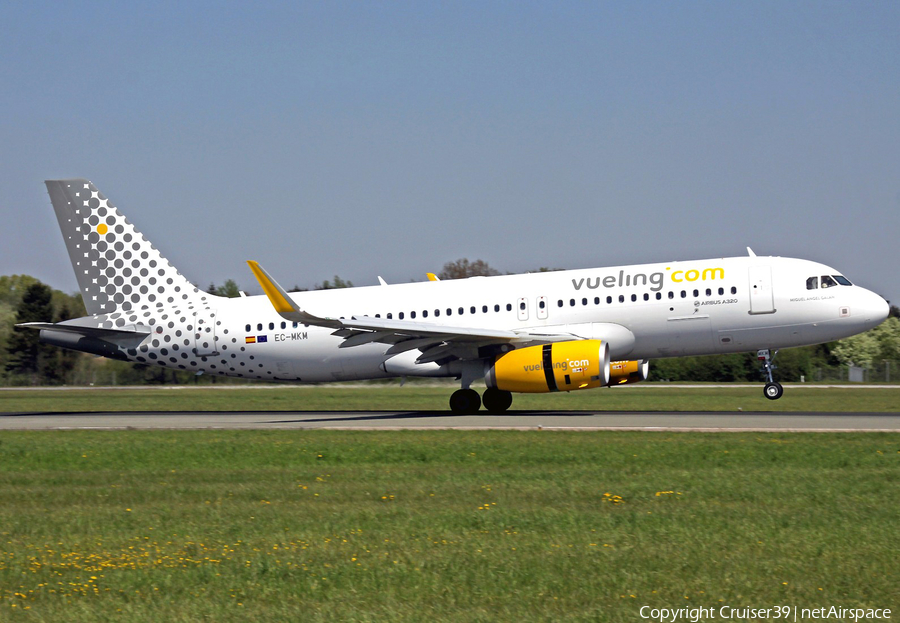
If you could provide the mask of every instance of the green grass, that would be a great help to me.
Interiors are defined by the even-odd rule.
[[[451,385],[427,386],[413,384],[408,386],[385,385],[292,387],[274,386],[237,387],[151,387],[122,389],[0,390],[0,412],[181,411],[260,410],[264,411],[381,410],[447,410],[448,399],[455,387]],[[889,412],[900,410],[900,388],[816,388],[788,386],[781,400],[771,401],[763,397],[762,387],[736,387],[724,385],[716,387],[668,387],[639,385],[626,387],[548,394],[518,394],[514,396],[513,410],[661,411],[770,411],[785,412],[808,411]]]
[[[900,603],[897,504],[900,494],[900,434],[700,434],[606,432],[428,431],[380,432],[300,431],[14,431],[0,435],[0,617],[1,621],[511,621],[638,621],[638,607],[819,605],[895,607]]]

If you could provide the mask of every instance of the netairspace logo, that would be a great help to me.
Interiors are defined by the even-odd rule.
[[[652,608],[648,606],[642,606],[639,612],[642,619],[649,619],[663,623],[677,623],[684,622],[697,623],[703,620],[745,621],[762,619],[787,621],[818,620],[852,621],[856,623],[861,620],[891,620],[892,609],[876,608],[842,608],[834,606],[828,606],[813,608],[800,608],[796,606],[780,606],[761,608],[723,606],[717,609],[704,607],[671,609],[667,608]]]

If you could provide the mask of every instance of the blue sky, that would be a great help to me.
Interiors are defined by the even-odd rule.
[[[201,286],[231,278],[256,291],[244,259],[258,259],[283,285],[309,287],[336,274],[359,285],[419,279],[457,257],[481,258],[502,271],[520,272],[544,266],[570,268],[741,255],[749,244],[758,254],[804,257],[832,265],[860,283],[900,303],[897,245],[900,228],[900,4],[895,2],[511,3],[151,3],[3,3],[0,18],[8,27],[0,41],[0,274],[28,273],[69,292],[77,288],[42,181],[62,177],[89,177],[186,276]]]

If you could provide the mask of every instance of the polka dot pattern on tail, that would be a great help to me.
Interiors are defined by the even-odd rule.
[[[108,314],[118,311],[124,312],[205,302],[207,295],[199,290],[179,273],[139,231],[120,213],[116,207],[87,180],[77,179],[46,182],[59,221],[87,310],[91,315]]]

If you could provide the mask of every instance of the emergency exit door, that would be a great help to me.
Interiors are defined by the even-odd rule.
[[[771,268],[770,266],[755,266],[749,268],[750,304],[750,314],[766,314],[775,312]]]
[[[520,297],[517,302],[517,310],[518,320],[523,321],[528,320],[528,302],[526,297]]]
[[[216,339],[216,310],[199,310],[194,313],[195,326],[194,329],[196,354],[199,356],[209,356],[218,354]]]

